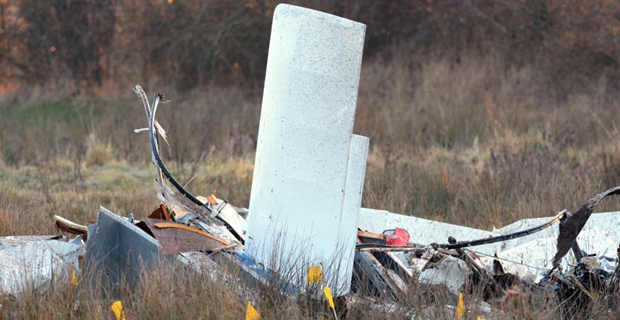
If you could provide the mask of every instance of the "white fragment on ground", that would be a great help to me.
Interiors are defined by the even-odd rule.
[[[0,293],[14,295],[29,289],[41,287],[49,284],[54,277],[60,276],[68,278],[69,273],[83,250],[82,245],[56,240],[48,240],[51,236],[41,237],[26,236],[22,237],[6,237],[0,238]]]
[[[419,274],[418,281],[423,284],[441,285],[441,284],[445,285],[452,293],[457,294],[463,291],[463,286],[471,273],[470,269],[464,261],[450,256],[446,256],[432,268],[428,268]]]

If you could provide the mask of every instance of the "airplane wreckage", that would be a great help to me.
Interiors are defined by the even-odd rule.
[[[134,90],[142,100],[148,125],[148,137],[156,170],[155,189],[161,205],[142,221],[119,216],[101,207],[95,224],[84,226],[56,216],[55,225],[60,235],[55,237],[33,236],[0,238],[0,249],[4,257],[0,266],[1,291],[5,294],[18,294],[29,284],[44,286],[57,274],[69,277],[76,270],[95,269],[98,283],[106,284],[113,293],[119,280],[136,281],[144,267],[151,268],[159,261],[178,261],[195,270],[207,269],[211,272],[225,272],[218,265],[224,263],[239,266],[244,279],[258,286],[277,283],[280,290],[289,295],[303,294],[318,277],[332,288],[335,297],[345,297],[353,293],[396,300],[408,290],[407,282],[416,281],[423,286],[442,286],[454,294],[479,290],[486,301],[502,300],[512,295],[514,286],[526,286],[554,296],[567,316],[584,311],[593,300],[613,301],[620,284],[619,256],[620,218],[614,213],[593,213],[600,200],[620,193],[620,186],[594,196],[574,212],[562,211],[554,217],[522,220],[499,229],[486,231],[361,207],[369,138],[352,134],[365,30],[362,24],[327,14],[290,5],[278,5],[274,15],[249,210],[235,206],[214,196],[199,197],[184,188],[169,172],[159,152],[160,139],[166,140],[165,131],[156,119],[157,110],[164,101],[162,94],[155,94],[151,102],[139,84]],[[336,317],[345,311],[333,309]]]

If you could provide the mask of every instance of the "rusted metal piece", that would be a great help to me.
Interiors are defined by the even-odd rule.
[[[169,211],[166,205],[162,203],[161,203],[158,208],[151,213],[148,217],[148,218],[169,221],[171,220]]]
[[[207,199],[211,206],[215,206],[219,203],[216,200],[214,195],[210,195],[205,199]]]
[[[183,252],[194,251],[211,252],[223,250],[231,246],[224,243],[225,241],[221,239],[212,239],[216,236],[209,235],[209,237],[205,236],[203,231],[195,229],[193,230],[188,230],[193,228],[181,225],[185,227],[161,228],[158,224],[167,222],[162,220],[147,218],[143,221],[158,241],[162,251],[167,254],[177,254]]]
[[[175,229],[179,229],[194,233],[218,242],[227,246],[231,244],[228,241],[212,235],[208,233],[201,230],[177,223],[162,221],[164,222],[160,222],[154,223],[154,227],[161,229],[171,228]]]

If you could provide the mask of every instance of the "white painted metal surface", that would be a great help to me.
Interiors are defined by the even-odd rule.
[[[583,230],[597,230],[611,239],[616,243],[620,242],[620,212],[607,212],[605,213],[595,213],[591,215]],[[546,217],[542,218],[523,219],[493,231],[502,234],[506,234],[534,227],[542,224],[550,220],[550,217]],[[534,237],[550,237],[557,238],[559,231],[557,227],[553,227],[544,230],[538,233],[534,236],[515,239],[506,243],[506,248],[511,248],[524,243],[530,240]],[[580,236],[577,239],[580,243],[588,240]],[[600,252],[592,251],[585,247],[583,249],[590,253],[595,253],[600,254]]]
[[[12,236],[0,238],[0,294],[16,295],[25,291],[50,285],[53,279],[60,277],[62,279],[70,279],[71,270],[77,263],[79,254],[83,254],[83,245],[51,239],[53,236]]]
[[[410,242],[424,245],[432,243],[447,243],[448,236],[453,236],[459,240],[465,241],[506,234],[528,229],[542,224],[549,221],[552,217],[519,220],[502,228],[491,231],[487,231],[409,216],[402,215],[380,210],[361,208],[359,223],[360,228],[368,231],[380,233],[384,230],[399,227],[406,229],[411,235]],[[557,237],[559,232],[558,226],[556,225],[531,235],[493,244],[467,248],[486,255],[480,258],[491,267],[493,256],[496,252],[506,271],[521,276],[534,276],[540,273],[551,260],[556,252]],[[579,244],[582,250],[589,254],[596,254],[602,264],[606,263],[612,265],[607,269],[613,269],[616,252],[620,238],[620,213],[614,212],[593,214],[577,238]],[[570,250],[560,265],[565,269],[576,260]]]
[[[333,216],[340,219],[338,227],[338,237],[335,242],[340,251],[335,251],[336,258],[331,260],[339,265],[333,266],[339,270],[337,278],[333,281],[337,292],[340,294],[346,294],[350,288],[353,266],[358,225],[358,219],[361,206],[369,143],[369,139],[363,136],[353,135],[351,141],[344,190],[344,196],[342,210],[339,216]],[[320,220],[314,223],[321,223]],[[334,242],[334,238],[330,241]]]
[[[336,295],[345,294],[349,289],[354,243],[348,240],[352,229],[355,234],[356,216],[360,205],[368,140],[352,137],[352,132],[362,56],[365,26],[359,23],[316,11],[288,5],[279,5],[275,11],[271,36],[251,196],[246,245],[249,250],[260,261],[273,267],[284,267],[303,258],[307,264],[323,264],[326,270],[332,257],[344,257],[338,272]],[[290,263],[282,265],[281,259]]]
[[[381,233],[385,230],[399,227],[408,231],[410,235],[410,242],[423,245],[434,243],[448,243],[448,237],[452,236],[461,241],[485,238],[491,236],[497,236],[499,233],[455,225],[416,217],[397,214],[382,210],[362,208],[360,212],[359,220],[358,224],[361,229],[373,232]],[[477,247],[476,249],[492,255],[498,246],[492,244]]]

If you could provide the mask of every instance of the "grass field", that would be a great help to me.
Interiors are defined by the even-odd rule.
[[[522,218],[550,216],[563,209],[574,210],[592,195],[620,184],[620,132],[616,125],[620,106],[617,92],[610,89],[606,78],[572,93],[560,94],[543,85],[535,70],[525,67],[505,70],[493,61],[472,58],[457,64],[439,60],[412,67],[405,57],[386,64],[380,60],[364,63],[354,132],[371,138],[363,202],[363,207],[376,208],[484,229],[501,226]],[[152,183],[155,173],[150,162],[147,134],[132,131],[147,126],[140,101],[129,89],[114,96],[55,98],[50,94],[30,97],[4,97],[0,110],[0,235],[52,234],[55,213],[83,224],[95,219],[100,204],[120,215],[132,213],[139,220],[159,205]],[[191,181],[187,188],[198,196],[213,193],[237,206],[248,206],[260,107],[260,91],[214,87],[181,95],[168,88],[145,88],[150,95],[155,89],[173,100],[158,113],[160,123],[168,130],[171,148],[162,149],[166,162],[180,182]],[[136,289],[127,293],[127,319],[213,318],[242,319],[246,305],[236,285],[202,276],[164,269],[153,273]],[[32,290],[19,297],[7,297],[2,304],[2,318],[71,318],[88,319],[112,317],[108,302],[92,296],[92,303],[83,303],[74,311],[78,290],[65,283],[54,283],[51,290]],[[260,297],[256,304],[266,318],[282,319],[330,318],[329,310],[303,299]],[[401,319],[427,308],[422,296],[414,294],[399,301],[390,313],[363,303],[349,311],[351,318]],[[524,299],[520,305],[505,308],[498,318],[557,318],[557,309],[553,303]],[[620,203],[612,198],[597,208],[601,211],[618,210]],[[453,313],[435,302],[437,318],[454,318]],[[471,303],[477,296],[471,293],[465,300]]]

